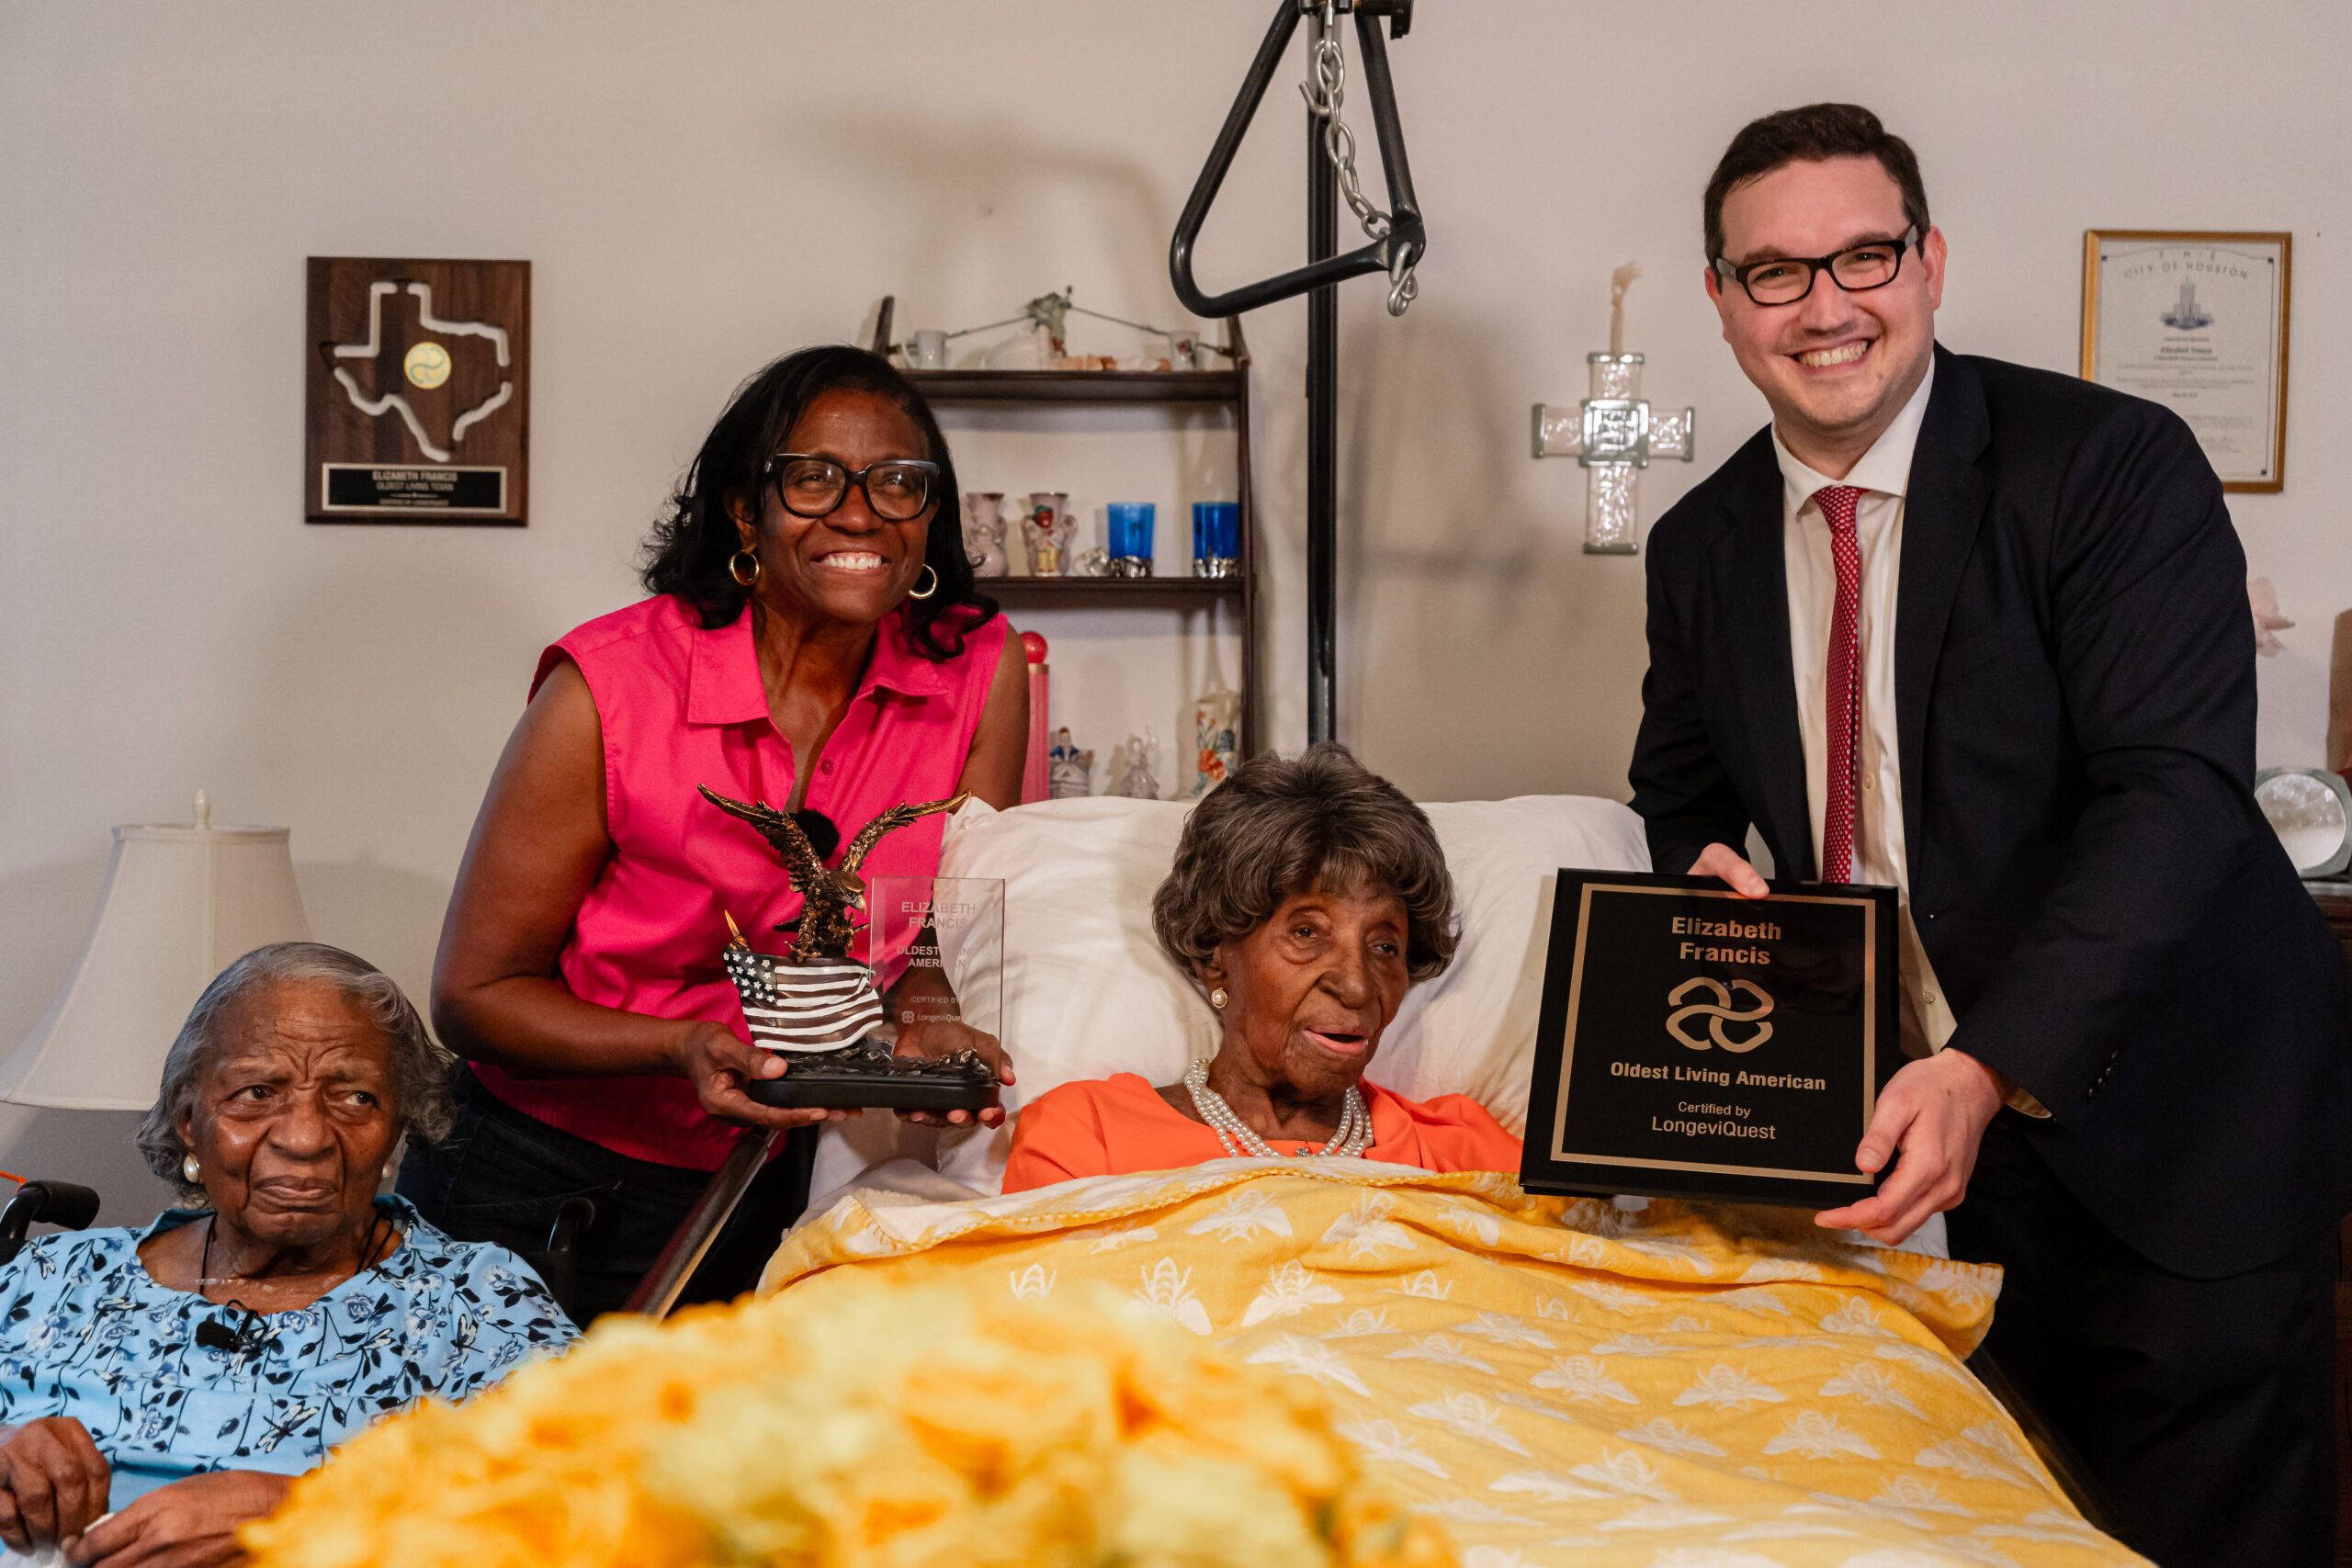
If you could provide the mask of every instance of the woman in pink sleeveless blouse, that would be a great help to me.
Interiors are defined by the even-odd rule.
[[[463,1057],[457,1135],[406,1157],[399,1190],[456,1236],[539,1249],[563,1204],[585,1195],[599,1210],[582,1244],[574,1314],[582,1323],[626,1300],[744,1125],[795,1128],[695,1276],[684,1299],[722,1299],[750,1286],[781,1231],[804,1204],[817,1122],[846,1113],[766,1109],[744,1094],[746,1080],[779,1076],[785,1064],[748,1043],[740,1002],[719,963],[729,913],[755,939],[800,911],[776,856],[752,828],[703,801],[696,785],[795,812],[823,852],[885,808],[968,791],[1000,808],[1016,804],[1027,727],[1025,663],[995,604],[978,593],[956,522],[956,480],[944,437],[918,391],[883,359],[854,348],[823,346],[786,356],[743,387],[714,428],[647,547],[646,601],[579,626],[542,654],[527,706],[491,783],[453,894],[436,961],[432,1013],[442,1038]],[[868,876],[935,873],[944,818],[933,815],[891,835],[864,863]],[[907,1025],[899,1048],[934,1054],[972,1043],[1001,1061],[994,1041],[955,1024]]]

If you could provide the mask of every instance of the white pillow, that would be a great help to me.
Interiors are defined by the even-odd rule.
[[[1481,1103],[1514,1134],[1522,1133],[1556,879],[1560,868],[1648,871],[1649,860],[1641,819],[1625,806],[1594,796],[1522,796],[1502,801],[1425,804],[1454,879],[1463,935],[1453,963],[1438,978],[1410,988],[1366,1076],[1409,1099],[1425,1100],[1447,1093],[1465,1093]]]
[[[1004,990],[1001,1035],[1012,1056],[1017,1080],[1003,1095],[1008,1112],[1065,1082],[1131,1070],[1158,1084],[1180,1078],[1194,1053],[1211,1054],[1218,1038],[1213,1009],[1160,952],[1150,929],[1149,900],[1170,866],[1189,804],[1103,796],[1039,802],[1001,813],[975,797],[948,819],[944,838],[940,875],[1000,879],[1006,883]],[[811,1192],[825,1192],[894,1157],[933,1164],[948,1177],[992,1195],[1000,1191],[1012,1128],[940,1133],[902,1122],[888,1112],[871,1111],[825,1129],[811,1182]],[[957,954],[945,954],[953,976]]]
[[[972,801],[949,822],[943,849],[942,875],[1000,878],[1007,884],[1004,1036],[1018,1075],[1005,1100],[1010,1111],[1068,1081],[1133,1072],[1158,1085],[1176,1081],[1194,1057],[1213,1054],[1219,1037],[1214,1012],[1197,988],[1160,951],[1150,929],[1150,897],[1168,871],[1189,805],[1102,796],[1038,803],[1001,813]],[[1456,883],[1464,939],[1447,972],[1410,989],[1368,1073],[1377,1082],[1416,1100],[1457,1092],[1472,1095],[1514,1132],[1522,1127],[1556,869],[1648,869],[1641,821],[1623,805],[1587,796],[1530,796],[1503,801],[1426,805]],[[1011,1126],[993,1133],[955,1133],[939,1139],[935,1163],[952,1179],[992,1192],[999,1190]],[[911,1150],[883,1116],[866,1116],[826,1163],[827,1170]]]

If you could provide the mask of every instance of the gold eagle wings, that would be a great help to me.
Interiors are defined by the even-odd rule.
[[[857,874],[865,859],[886,835],[933,813],[956,810],[970,797],[967,791],[942,800],[897,806],[873,818],[850,840],[838,868],[827,868],[799,825],[789,816],[764,804],[738,801],[700,785],[701,795],[719,808],[752,826],[780,855],[795,890],[800,892],[807,906],[794,955],[797,958],[830,950],[834,938],[845,946],[849,932],[842,910],[865,908],[865,886]]]

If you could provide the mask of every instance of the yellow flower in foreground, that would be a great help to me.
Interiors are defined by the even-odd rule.
[[[369,1431],[296,1487],[277,1515],[246,1529],[246,1545],[265,1568],[684,1567],[741,1563],[854,1568],[1261,1568],[1270,1562],[1367,1568],[1443,1568],[1453,1561],[1441,1535],[1374,1488],[1305,1385],[1227,1360],[1109,1297],[1089,1307],[985,1300],[946,1288],[899,1290],[853,1280],[684,1314],[666,1326],[607,1318],[567,1357],[529,1366],[462,1409],[431,1404]]]

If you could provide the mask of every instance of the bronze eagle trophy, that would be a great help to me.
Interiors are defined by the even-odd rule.
[[[865,885],[857,874],[865,859],[887,834],[933,813],[956,810],[969,798],[967,791],[946,799],[894,807],[870,820],[851,839],[838,868],[828,868],[798,824],[788,815],[763,805],[744,803],[698,785],[704,798],[753,827],[780,855],[793,888],[801,894],[805,905],[790,958],[797,963],[846,956],[854,931],[847,912],[865,909]]]
[[[745,1090],[760,1103],[781,1106],[887,1107],[926,1110],[976,1109],[998,1102],[998,1083],[985,1061],[968,1047],[939,1059],[899,1055],[865,1034],[885,1014],[870,969],[850,957],[851,911],[866,909],[865,886],[857,872],[885,836],[930,814],[955,810],[969,795],[893,807],[870,820],[848,841],[838,867],[829,867],[795,818],[763,803],[745,803],[698,785],[705,799],[752,827],[775,850],[804,904],[792,947],[783,957],[756,953],[729,916],[730,937],[720,958],[739,994],[753,1044],[789,1055],[791,1066],[784,1077],[753,1081]]]

